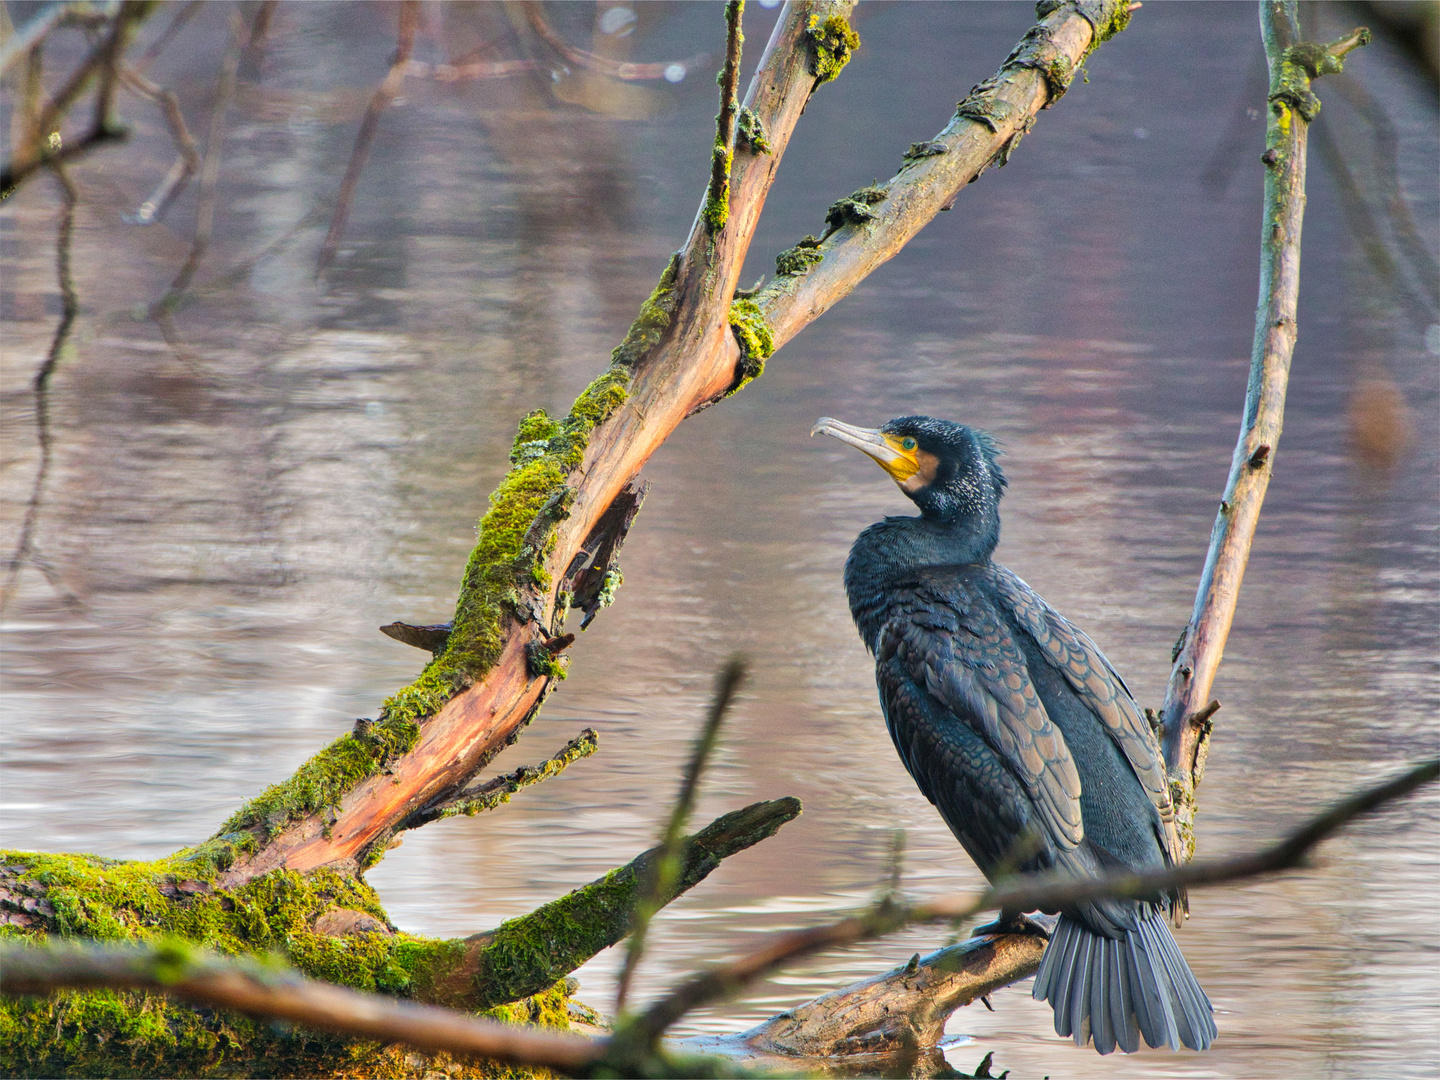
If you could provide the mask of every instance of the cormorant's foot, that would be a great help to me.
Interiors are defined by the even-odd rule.
[[[1034,916],[1016,912],[1003,912],[999,918],[992,922],[976,927],[972,933],[972,937],[988,934],[1026,934],[1049,939],[1056,920],[1053,916],[1038,915]]]

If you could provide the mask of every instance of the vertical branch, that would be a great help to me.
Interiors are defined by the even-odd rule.
[[[1190,619],[1178,640],[1159,727],[1186,857],[1194,853],[1195,788],[1203,773],[1211,708],[1206,706],[1231,624],[1281,432],[1288,376],[1297,334],[1296,322],[1308,128],[1321,106],[1309,87],[1313,78],[1341,70],[1344,55],[1369,40],[1363,29],[1327,46],[1298,42],[1295,0],[1261,0],[1260,18],[1269,74],[1266,169],[1259,296],[1249,378],[1241,427]]]
[[[729,214],[730,173],[734,155],[739,73],[743,39],[741,27],[744,0],[728,0],[726,5],[727,39],[726,59],[720,77],[720,111],[717,116],[716,138],[712,151],[711,174],[704,207],[704,216],[713,233],[724,227]]]
[[[405,0],[400,9],[397,47],[388,72],[373,94],[362,122],[347,170],[340,186],[330,227],[317,259],[317,277],[330,264],[343,237],[351,204],[381,116],[402,86],[412,51],[418,19],[418,0]]]
[[[617,980],[616,1012],[622,1012],[634,972],[643,954],[648,923],[673,892],[682,867],[681,853],[684,827],[693,807],[700,777],[714,748],[720,725],[731,701],[745,675],[745,664],[739,657],[731,659],[719,674],[710,711],[694,747],[682,780],[680,791],[663,836],[653,876],[645,895],[637,905],[624,964]]]

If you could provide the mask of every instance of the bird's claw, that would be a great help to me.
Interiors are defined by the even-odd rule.
[[[975,927],[971,936],[1010,934],[1020,934],[1036,936],[1049,940],[1055,919],[1044,916],[1033,916],[1016,912],[1004,912],[999,918],[989,923]]]

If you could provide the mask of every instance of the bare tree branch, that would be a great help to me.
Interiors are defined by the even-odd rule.
[[[1440,777],[1440,760],[1431,760],[1388,782],[1340,802],[1270,848],[1230,859],[1195,862],[1157,874],[1123,874],[1089,881],[1024,879],[977,895],[908,906],[889,902],[825,926],[772,935],[762,949],[686,982],[606,1040],[593,1040],[492,1023],[440,1008],[410,1004],[307,980],[291,972],[250,960],[220,960],[175,940],[158,946],[90,948],[61,945],[0,947],[0,994],[41,994],[68,987],[132,988],[168,994],[196,1005],[224,1008],[370,1039],[401,1042],[419,1049],[552,1068],[569,1075],[589,1075],[600,1069],[625,1075],[674,1074],[656,1048],[663,1031],[691,1009],[733,993],[748,982],[802,956],[827,948],[883,935],[910,923],[957,920],[994,908],[1026,910],[1109,896],[1151,896],[1177,885],[1219,884],[1295,867],[1314,846],[1353,819]]]
[[[1266,167],[1260,284],[1251,366],[1240,431],[1190,619],[1176,644],[1165,701],[1160,713],[1160,733],[1182,845],[1187,858],[1194,850],[1195,789],[1203,770],[1209,730],[1200,708],[1208,701],[1238,601],[1239,591],[1274,462],[1282,426],[1289,370],[1295,344],[1308,127],[1320,107],[1309,86],[1314,78],[1341,70],[1345,54],[1369,40],[1363,29],[1327,46],[1299,43],[1293,0],[1261,0],[1261,23],[1270,76],[1266,150],[1261,159]]]

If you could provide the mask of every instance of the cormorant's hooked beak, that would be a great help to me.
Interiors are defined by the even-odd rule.
[[[897,483],[902,485],[919,471],[920,466],[913,438],[909,448],[903,447],[901,438],[886,434],[878,429],[869,429],[848,425],[828,417],[821,417],[812,429],[811,436],[820,433],[830,435],[872,457]]]

